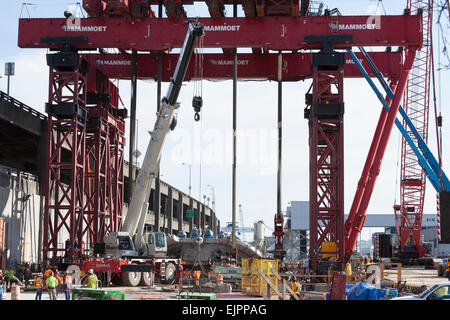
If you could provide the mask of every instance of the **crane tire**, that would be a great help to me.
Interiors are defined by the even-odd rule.
[[[138,285],[139,285],[141,278],[141,272],[122,272],[122,281],[124,286],[129,286],[134,287]]]
[[[142,272],[141,275],[141,277],[139,285],[144,286],[150,286],[151,282],[150,276],[150,272]]]
[[[175,283],[177,270],[175,264],[171,263],[167,263],[165,267],[165,275],[166,275],[165,279],[161,279],[161,282],[168,284],[173,284]]]

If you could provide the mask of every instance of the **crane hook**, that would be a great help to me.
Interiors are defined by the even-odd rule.
[[[194,96],[192,101],[192,105],[194,109],[195,113],[194,118],[195,121],[199,121],[200,119],[200,114],[199,114],[201,110],[203,103],[202,97],[200,96]]]

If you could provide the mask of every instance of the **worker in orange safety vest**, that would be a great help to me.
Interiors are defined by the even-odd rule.
[[[301,290],[301,285],[300,285],[295,277],[293,277],[290,284],[292,291],[297,295],[298,295],[300,290]],[[290,300],[294,300],[295,299],[291,294]]]
[[[63,289],[65,294],[66,300],[70,300],[70,292],[72,288],[72,278],[70,274],[71,273],[66,272],[65,276],[64,277]]]
[[[449,259],[446,266],[446,275],[448,278],[450,282],[450,259]]]
[[[36,279],[35,285],[36,289],[35,301],[36,300],[42,300],[42,295],[44,283],[42,277],[43,277],[42,273],[39,273]]]
[[[193,273],[193,277],[195,280],[195,285],[199,286],[200,282],[201,272],[200,270],[194,270]]]

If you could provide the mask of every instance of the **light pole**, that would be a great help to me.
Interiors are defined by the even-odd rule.
[[[211,195],[212,206],[212,210],[215,214],[215,201],[214,186],[210,185],[207,185],[207,187],[211,188],[211,192],[212,196]]]
[[[13,62],[8,62],[6,63],[5,64],[5,76],[7,76],[7,94],[9,97],[10,87],[10,77],[15,75],[15,63]]]
[[[188,165],[189,167],[189,198],[191,195],[191,164],[187,163],[182,163],[182,165]]]

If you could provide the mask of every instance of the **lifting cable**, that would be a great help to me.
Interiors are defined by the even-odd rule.
[[[22,18],[22,14],[24,9],[25,9],[28,15],[28,19],[32,19],[30,13],[28,9],[29,7],[33,7],[34,10],[38,7],[47,6],[61,6],[65,5],[70,6],[75,6],[75,11],[73,14],[75,17],[78,12],[83,16],[81,17],[86,18],[86,17],[84,13],[80,2],[78,1],[79,2],[74,2],[44,3],[39,3],[39,4],[27,2],[23,2],[22,5],[21,11],[19,15],[19,19]]]
[[[382,7],[385,15],[387,15],[387,13],[384,6],[383,1],[384,0],[378,0],[378,2],[376,10],[375,14],[376,13],[378,12],[378,9],[380,5],[380,3]]]
[[[433,94],[433,100],[435,121],[436,135],[439,166],[439,178],[441,189],[443,191],[442,168],[442,126],[441,103],[441,92],[440,87],[441,83],[440,74],[440,70],[438,70],[439,100],[439,106],[437,102],[436,88],[435,71],[433,41],[433,34],[431,29],[430,33],[431,43],[431,67]],[[440,48],[439,35],[438,37],[438,53],[439,55],[438,60],[439,65],[440,63]],[[438,113],[438,106],[439,108],[439,116]]]

